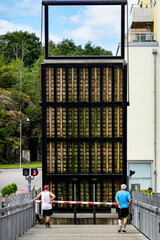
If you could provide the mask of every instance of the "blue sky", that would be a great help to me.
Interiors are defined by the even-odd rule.
[[[64,7],[56,7],[50,7],[50,36],[49,34],[50,39],[57,43],[58,42],[65,38],[73,39],[76,43],[83,45],[89,41],[92,41],[93,44],[98,45],[114,52],[115,52],[118,44],[120,40],[120,16],[119,12],[120,8],[115,6],[109,7],[100,6],[98,7],[94,6]],[[0,35],[9,32],[17,31],[21,30],[35,33],[40,38],[41,18],[41,0],[0,0]],[[138,3],[138,0],[129,0],[129,10],[132,3]]]

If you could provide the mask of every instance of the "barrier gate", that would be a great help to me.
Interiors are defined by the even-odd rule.
[[[116,0],[82,1],[71,0],[67,1],[57,0],[51,1],[43,0],[42,3],[45,13],[45,59],[41,65],[42,73],[42,155],[43,185],[48,184],[50,188],[55,194],[57,199],[63,201],[106,202],[114,202],[116,193],[120,188],[121,182],[126,183],[127,155],[127,66],[124,60],[124,50],[125,6],[128,0]],[[121,9],[121,56],[48,56],[48,50],[49,32],[48,7],[55,5],[120,5]],[[55,204],[54,209],[58,211],[73,211],[73,204]],[[77,211],[88,211],[92,209],[89,204],[82,204],[77,207]],[[108,208],[102,205],[98,205],[96,209],[100,211]]]

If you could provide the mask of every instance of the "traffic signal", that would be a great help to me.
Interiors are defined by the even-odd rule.
[[[30,169],[28,168],[23,168],[23,176],[29,176]]]
[[[135,175],[135,171],[131,170],[130,171],[129,177],[130,176],[131,177],[134,173]]]
[[[39,172],[38,172],[37,168],[31,168],[31,176],[37,176]]]

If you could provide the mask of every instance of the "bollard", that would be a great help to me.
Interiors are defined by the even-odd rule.
[[[97,179],[93,178],[95,179],[92,179],[93,185],[93,199],[94,203],[96,201],[95,197],[96,199],[95,195],[96,197],[96,185]],[[96,224],[96,205],[93,205],[93,224]]]
[[[73,179],[72,182],[73,180],[74,188],[74,201],[76,201],[76,187],[77,179]],[[74,224],[77,224],[76,211],[76,205],[74,205]]]

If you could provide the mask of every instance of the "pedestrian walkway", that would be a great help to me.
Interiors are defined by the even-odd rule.
[[[37,239],[42,240],[48,239],[47,240],[55,239],[53,240],[108,240],[106,239],[115,240],[146,240],[147,238],[131,225],[127,225],[127,232],[126,234],[117,232],[118,226],[119,225],[52,225],[50,229],[46,229],[44,225],[36,225],[18,239],[19,240],[21,239],[26,240],[33,240]]]

